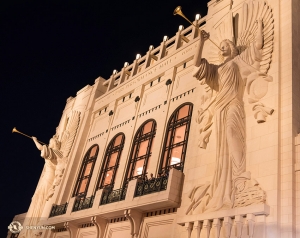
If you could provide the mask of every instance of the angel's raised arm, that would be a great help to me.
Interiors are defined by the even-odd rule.
[[[203,30],[200,33],[199,43],[198,44],[195,56],[194,57],[194,65],[197,67],[199,67],[201,62],[203,48],[205,40],[207,40],[209,36],[209,34]]]
[[[262,19],[259,19],[256,21],[258,25],[258,29],[257,34],[255,40],[255,46],[258,50],[262,49],[263,43],[263,36],[262,23]]]
[[[38,150],[42,150],[43,146],[39,143],[36,137],[32,137],[33,140],[35,144],[38,149]]]

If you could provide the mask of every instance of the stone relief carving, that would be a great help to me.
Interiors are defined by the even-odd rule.
[[[211,47],[210,57],[206,59],[201,57],[204,43],[211,36],[203,30],[200,35],[200,41],[194,59],[194,69],[193,76],[199,80],[204,93],[201,99],[201,107],[198,111],[197,123],[199,123],[200,133],[199,147],[206,148],[213,125],[216,133],[216,167],[212,182],[195,186],[189,194],[191,203],[185,214],[194,214],[219,210],[265,202],[265,193],[251,177],[250,171],[246,171],[245,115],[243,98],[245,93],[249,104],[253,104],[254,116],[258,123],[265,122],[267,116],[272,114],[274,110],[259,101],[268,93],[268,83],[272,81],[272,77],[267,74],[272,58],[274,28],[272,11],[264,0],[246,0],[243,5],[241,15],[233,18],[231,11],[214,27],[214,41],[220,43],[220,51],[215,48]],[[234,22],[238,27],[234,28]]]
[[[68,124],[66,129],[63,133],[61,141],[60,142],[57,134],[52,137],[49,142],[49,145],[41,145],[38,141],[36,137],[32,137],[33,140],[36,146],[41,152],[41,157],[45,159],[45,164],[43,173],[39,184],[32,199],[32,203],[28,212],[29,216],[27,216],[29,220],[26,221],[28,226],[32,225],[36,226],[41,218],[42,213],[46,202],[49,198],[53,196],[55,189],[61,182],[64,171],[68,162],[68,157],[76,135],[79,124],[80,116],[80,112],[74,111],[69,119]],[[22,237],[30,237],[34,234],[36,236],[40,235],[41,231],[32,231],[27,229],[23,235],[21,232]]]
[[[76,111],[73,111],[68,121],[67,127],[65,131],[64,131],[62,135],[61,144],[59,152],[61,156],[57,156],[57,163],[55,171],[55,177],[53,182],[52,187],[48,192],[47,196],[47,200],[53,196],[56,187],[60,185],[65,169],[69,159],[68,157],[72,147],[79,126],[80,118],[80,112]]]

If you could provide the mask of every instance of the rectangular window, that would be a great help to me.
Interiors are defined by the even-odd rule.
[[[175,129],[175,132],[173,144],[176,144],[180,142],[184,141],[185,136],[186,124],[185,125],[178,127]]]
[[[136,163],[134,174],[133,176],[141,175],[143,172],[143,168],[145,159],[141,159],[143,160],[138,160]]]
[[[80,194],[85,192],[86,186],[87,186],[88,178],[86,178],[82,180],[80,186],[78,193]]]
[[[84,175],[82,176],[88,176],[90,173],[92,166],[93,163],[91,162],[87,164],[85,168]]]
[[[108,185],[111,184],[113,173],[114,170],[109,170],[111,171],[107,171],[105,176],[104,185]]]
[[[111,167],[116,165],[116,161],[118,156],[118,152],[114,152],[116,153],[111,154],[109,161],[109,163],[108,167]]]
[[[138,157],[142,156],[146,154],[149,142],[149,140],[147,140],[140,143],[140,145],[138,155]]]

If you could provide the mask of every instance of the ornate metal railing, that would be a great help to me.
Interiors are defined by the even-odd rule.
[[[148,180],[142,180],[142,181],[137,183],[134,197],[141,196],[157,192],[162,191],[167,189],[168,180],[168,176],[167,174],[157,178],[153,178]]]
[[[172,168],[179,170],[179,171],[183,171],[183,162],[179,162],[181,163],[178,163],[171,165],[165,167],[161,169],[160,174],[164,175],[165,174],[169,174],[170,169],[174,169]]]
[[[100,205],[108,204],[111,203],[123,200],[125,200],[127,189],[127,187],[126,187],[119,189],[115,190],[109,189],[111,188],[105,189],[103,191],[102,197],[100,201]]]
[[[76,199],[73,207],[73,212],[86,209],[91,208],[93,204],[94,198],[94,196],[90,196],[92,197],[84,198],[80,198]]]
[[[57,205],[53,205],[50,213],[49,217],[52,217],[61,215],[65,214],[67,209],[68,203],[64,203],[66,204]]]

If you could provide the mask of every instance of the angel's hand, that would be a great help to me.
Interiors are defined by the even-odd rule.
[[[207,31],[201,30],[201,39],[204,41],[208,39],[209,37],[209,33],[205,32]]]

